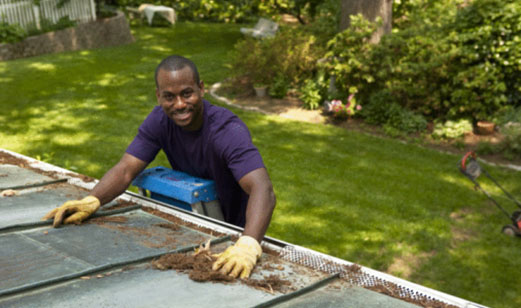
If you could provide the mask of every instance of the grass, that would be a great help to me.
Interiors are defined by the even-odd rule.
[[[493,307],[521,306],[521,287],[514,272],[521,267],[521,240],[504,236],[499,231],[508,221],[481,192],[473,190],[470,181],[462,176],[457,169],[459,157],[388,139],[375,137],[326,125],[316,125],[232,109],[246,122],[270,172],[278,202],[268,235],[345,259],[460,297]],[[126,46],[43,56],[0,63],[0,147],[41,159],[98,178],[119,159],[142,121],[155,104],[153,70],[162,57],[175,53],[190,57],[198,64],[202,79],[209,85],[228,77],[229,52],[240,36],[237,25],[179,23],[173,28],[134,27],[136,43]],[[521,200],[521,175],[511,170],[485,165],[486,169],[509,191]],[[483,187],[512,212],[512,205],[492,183],[482,180]],[[153,165],[168,165],[164,155],[160,154]]]

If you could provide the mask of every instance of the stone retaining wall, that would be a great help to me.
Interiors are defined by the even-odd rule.
[[[134,42],[134,38],[131,34],[129,25],[124,14],[120,12],[117,16],[82,24],[75,27],[30,37],[20,42],[12,44],[0,44],[0,61],[29,57],[44,54],[78,50],[89,49],[126,44]]]

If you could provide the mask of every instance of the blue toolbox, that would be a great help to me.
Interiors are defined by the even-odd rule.
[[[138,175],[132,184],[138,187],[140,193],[146,196],[149,190],[151,198],[186,210],[191,211],[221,220],[224,220],[221,208],[218,200],[214,181],[195,177],[183,172],[173,170],[165,167],[160,166],[144,170]]]

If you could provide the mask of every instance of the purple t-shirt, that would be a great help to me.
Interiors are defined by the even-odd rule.
[[[223,212],[225,221],[240,226],[244,226],[248,196],[239,186],[238,181],[246,174],[256,169],[265,167],[259,152],[252,142],[248,128],[239,118],[230,111],[224,108],[212,105],[208,101],[203,100],[204,107],[202,128],[195,132],[185,131],[168,118],[160,106],[156,106],[140,126],[137,135],[128,147],[126,152],[148,163],[152,162],[161,148],[164,151],[173,169],[188,173],[193,176],[208,179],[215,180],[217,193]]]

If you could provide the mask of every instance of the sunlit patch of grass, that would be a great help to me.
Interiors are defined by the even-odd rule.
[[[50,63],[41,63],[35,62],[37,63],[32,63],[28,66],[31,68],[32,68],[43,71],[52,71],[56,70],[56,66],[54,64]]]
[[[116,76],[115,74],[111,73],[107,73],[102,76],[101,75],[101,79],[99,79],[97,83],[101,86],[107,86],[113,83]]]

